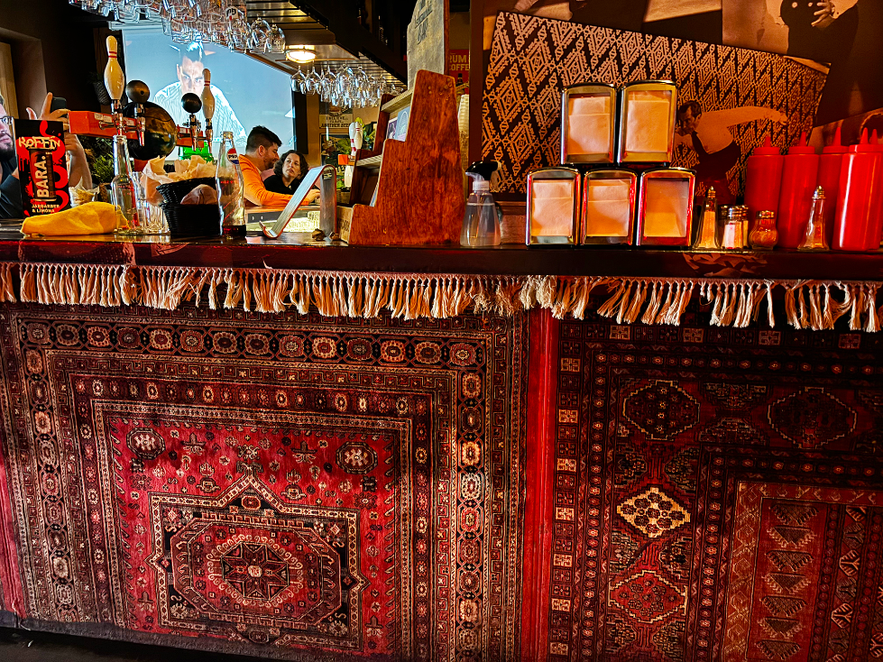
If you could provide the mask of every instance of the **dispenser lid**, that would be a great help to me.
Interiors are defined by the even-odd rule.
[[[883,144],[880,143],[877,130],[874,129],[869,140],[868,145],[869,151],[883,152]]]
[[[802,132],[799,143],[792,146],[788,151],[788,155],[811,154],[815,154],[815,148],[807,144],[807,139],[808,137],[806,132]]]
[[[752,155],[755,156],[769,156],[773,155],[777,156],[781,156],[781,152],[780,148],[773,145],[769,134],[766,134],[764,138],[764,142],[758,147],[753,150]]]
[[[473,162],[466,170],[466,174],[477,181],[482,180],[482,179],[489,182],[493,174],[498,168],[498,162],[494,161],[486,161],[482,162]]]
[[[841,134],[841,127],[837,126],[834,138],[831,145],[825,146],[822,150],[822,154],[843,154],[848,152],[848,146],[842,145]]]
[[[862,132],[859,143],[849,147],[849,153],[877,153],[883,151],[883,146],[870,144],[868,134],[867,127]]]

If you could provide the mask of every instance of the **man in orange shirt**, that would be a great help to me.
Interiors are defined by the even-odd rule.
[[[265,186],[261,175],[263,171],[273,167],[279,159],[278,149],[282,143],[277,134],[263,126],[256,126],[251,131],[247,139],[245,154],[240,157],[240,167],[243,176],[244,192],[247,207],[251,206],[274,207],[285,207],[291,199],[291,195],[275,193],[267,190]],[[307,205],[313,202],[319,197],[319,190],[313,189],[307,195],[304,201]]]
[[[244,197],[251,206],[276,207],[285,207],[292,196],[268,191],[265,187],[261,175],[263,171],[272,167],[279,159],[278,149],[281,144],[281,139],[273,132],[264,126],[256,126],[250,132],[247,139],[245,154],[240,157],[240,167],[243,175]]]

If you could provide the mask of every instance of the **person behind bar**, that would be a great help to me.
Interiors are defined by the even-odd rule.
[[[240,165],[243,177],[244,195],[248,206],[283,207],[289,202],[291,195],[268,191],[261,175],[263,171],[273,167],[279,160],[278,149],[282,142],[278,135],[264,126],[257,126],[252,129],[247,138],[245,154],[240,157]]]
[[[716,189],[718,202],[728,204],[734,200],[727,174],[730,169],[738,163],[741,156],[741,150],[730,131],[730,127],[758,120],[770,120],[782,123],[787,123],[787,116],[780,112],[770,108],[749,106],[703,113],[700,104],[692,99],[678,107],[678,126],[675,137],[675,144],[682,144],[696,152],[698,163],[695,167],[697,182]]]
[[[291,194],[295,192],[309,168],[304,155],[293,150],[289,150],[281,156],[274,166],[274,174],[264,180],[265,187],[270,191],[278,193]]]
[[[7,219],[23,218],[23,209],[14,142],[10,126],[5,120],[8,116],[5,106],[5,100],[0,95],[0,169],[0,218]],[[50,92],[46,97],[39,117],[31,107],[26,108],[29,118],[33,120],[60,121],[64,123],[65,135],[65,145],[68,157],[69,186],[74,187],[79,184],[88,189],[92,187],[92,181],[85,152],[76,135],[68,132],[67,109],[50,110],[53,96]]]
[[[298,152],[291,150],[282,155],[274,167],[274,174],[264,180],[265,187],[272,192],[287,194],[294,194],[309,169],[305,156]],[[321,195],[316,187],[308,192],[305,202],[310,205]]]
[[[200,96],[204,88],[205,79],[204,74],[205,66],[203,62],[205,54],[202,43],[194,42],[180,48],[181,60],[177,65],[176,70],[178,81],[165,87],[154,95],[154,102],[163,107],[180,127],[188,121],[189,116],[182,108],[181,97],[188,92]],[[215,99],[215,109],[213,120],[214,141],[219,142],[224,131],[233,132],[234,141],[240,145],[246,137],[244,128],[222,91],[212,83],[210,87]]]

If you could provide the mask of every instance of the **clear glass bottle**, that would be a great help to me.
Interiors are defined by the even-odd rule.
[[[699,232],[693,246],[694,249],[706,250],[718,250],[720,247],[717,235],[717,220],[716,193],[713,187],[709,187],[706,194],[705,201],[700,222]]]
[[[496,208],[492,195],[488,191],[489,183],[484,181],[477,181],[474,190],[466,202],[466,217],[461,232],[461,245],[465,247],[475,247],[498,246],[501,241],[500,223],[497,215]]]
[[[224,236],[235,237],[244,237],[246,233],[246,227],[243,198],[244,190],[243,180],[239,162],[239,158],[234,145],[232,132],[224,131],[217,161],[216,176],[216,185],[220,213],[221,231]]]
[[[739,211],[740,218],[742,223],[742,230],[743,248],[749,248],[749,243],[750,227],[748,206],[742,205],[738,205],[737,208]]]
[[[804,239],[798,247],[798,251],[825,251],[830,250],[827,240],[825,225],[825,205],[826,203],[824,189],[818,185],[812,197],[812,202],[806,228]]]
[[[139,221],[138,198],[136,191],[136,185],[128,152],[126,139],[124,135],[117,134],[113,138],[114,160],[114,177],[111,184],[113,203],[118,211],[117,224],[114,233],[124,235],[138,235],[142,233]]]
[[[499,165],[495,162],[482,162],[472,164],[467,171],[467,176],[473,179],[473,192],[467,197],[465,215],[461,231],[461,246],[468,247],[481,247],[496,246],[501,243],[501,227],[496,205],[490,190],[490,179],[493,172]]]

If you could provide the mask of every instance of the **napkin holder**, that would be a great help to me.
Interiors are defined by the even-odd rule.
[[[581,198],[581,175],[577,170],[565,167],[554,167],[535,170],[528,175],[527,196],[526,244],[559,244],[572,245],[578,242],[577,230]]]
[[[638,179],[634,172],[621,169],[597,169],[585,174],[583,182],[583,198],[580,228],[580,244],[608,244],[633,245],[635,212],[637,203]]]
[[[690,170],[682,168],[663,168],[645,171],[640,178],[638,216],[636,239],[636,245],[677,246],[687,247],[691,244],[693,205],[695,190],[695,174]]]
[[[673,157],[676,116],[677,90],[675,83],[671,81],[642,81],[629,84],[620,89],[618,95],[619,118],[617,136],[617,162],[622,164],[629,163],[670,163]]]
[[[614,86],[598,83],[573,86],[565,89],[562,94],[561,147],[561,162],[568,164],[601,163],[613,163],[615,154],[616,128],[616,111],[617,93]]]

